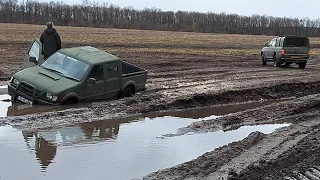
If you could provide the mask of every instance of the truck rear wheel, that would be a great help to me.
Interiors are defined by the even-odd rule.
[[[263,52],[261,55],[262,63],[262,65],[265,66],[266,64],[265,56]]]
[[[280,67],[281,64],[275,54],[273,57],[274,68],[275,67]]]
[[[128,86],[122,91],[121,96],[122,97],[131,97],[135,92],[134,91],[134,87],[132,86]]]
[[[302,63],[298,63],[299,67],[299,68],[304,69],[306,65],[306,63],[304,62],[300,62]]]

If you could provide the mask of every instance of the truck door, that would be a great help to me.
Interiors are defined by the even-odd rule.
[[[42,63],[40,59],[41,57],[41,53],[42,45],[40,41],[36,39],[36,40],[33,41],[30,45],[27,51],[27,54],[24,56],[23,67],[24,68],[32,67],[36,65],[35,63],[29,61],[30,57],[34,57],[36,60],[38,64]]]
[[[90,100],[103,99],[103,97],[105,90],[105,75],[103,67],[103,64],[97,64],[99,65],[95,65],[91,70],[84,83],[80,96],[86,100]]]
[[[121,85],[121,80],[122,76],[119,65],[120,66],[122,64],[118,63],[121,61],[114,61],[116,62],[111,62],[105,63],[106,75],[106,90],[105,88],[107,98],[112,98],[117,96],[120,91]]]
[[[266,58],[268,59],[272,59],[275,51],[276,38],[272,39],[268,45],[268,47],[267,47],[265,52],[266,54]]]

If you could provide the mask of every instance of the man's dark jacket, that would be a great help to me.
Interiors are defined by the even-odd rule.
[[[60,49],[61,49],[61,39],[58,33],[55,28],[48,28],[46,29],[45,29],[43,33],[42,33],[40,37],[40,41],[42,44],[42,54],[44,55],[44,59],[48,58],[51,55]]]

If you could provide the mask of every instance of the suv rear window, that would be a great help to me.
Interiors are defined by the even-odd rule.
[[[283,46],[286,47],[293,47],[295,46],[300,47],[304,46],[302,47],[308,47],[309,45],[309,39],[307,38],[290,38],[292,37],[288,38],[288,37],[284,39],[284,43]]]

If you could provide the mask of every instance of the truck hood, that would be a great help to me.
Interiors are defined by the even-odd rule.
[[[23,70],[18,72],[14,75],[14,78],[20,81],[24,81],[35,86],[37,90],[53,94],[57,94],[63,91],[73,87],[79,85],[80,82],[66,78],[60,75],[42,68],[39,66],[35,66]]]

